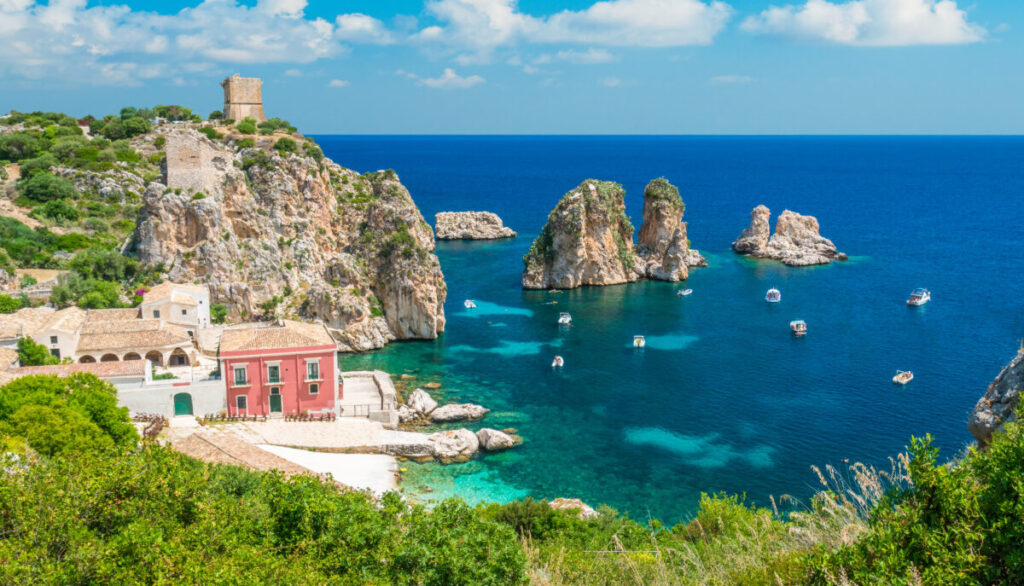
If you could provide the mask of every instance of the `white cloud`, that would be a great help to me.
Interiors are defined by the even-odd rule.
[[[478,75],[473,75],[466,77],[459,76],[452,68],[446,68],[440,76],[436,78],[424,78],[417,75],[400,70],[396,71],[396,74],[415,80],[420,85],[437,89],[466,89],[485,82],[486,80]]]
[[[557,53],[557,57],[562,60],[575,64],[597,64],[608,63],[614,61],[615,57],[605,49],[599,49],[591,48],[586,51],[568,50],[564,50]]]
[[[284,75],[290,77],[302,77],[303,75],[302,70],[291,68],[284,71]]]
[[[342,88],[350,86],[350,82],[346,80],[332,79],[327,85],[332,88]]]
[[[796,6],[772,7],[746,19],[740,27],[745,31],[841,44],[864,46],[894,46],[958,44],[982,41],[987,34],[984,28],[968,21],[966,12],[958,7],[957,2],[952,0],[853,0],[843,3],[835,3],[824,0],[808,0],[804,5]]]
[[[425,27],[415,36],[419,41],[445,44],[456,50],[469,52],[461,56],[463,63],[472,58],[479,62],[487,61],[496,47],[511,45],[521,41],[540,43],[564,43],[615,46],[662,47],[710,44],[717,33],[723,29],[733,12],[729,4],[716,0],[707,2],[700,0],[604,0],[578,11],[566,10],[547,17],[538,17],[519,12],[516,0],[430,0],[425,9],[443,24]]]
[[[392,42],[390,34],[380,22],[363,14],[339,15],[333,21],[305,16],[306,0],[259,0],[255,6],[246,6],[238,0],[205,0],[171,15],[139,11],[124,5],[90,5],[84,0],[0,0],[0,40],[5,48],[0,53],[0,79],[15,77],[58,80],[74,83],[129,85],[154,77],[154,72],[169,80],[191,70],[190,65],[201,62],[210,74],[227,72],[226,64],[308,63],[346,53],[345,42],[376,43]]]
[[[616,87],[620,87],[623,83],[622,79],[615,77],[607,77],[600,82],[603,86],[611,88]]]
[[[724,84],[743,84],[752,82],[754,79],[748,76],[734,75],[721,75],[719,76],[715,76],[709,79],[709,83],[717,85]]]

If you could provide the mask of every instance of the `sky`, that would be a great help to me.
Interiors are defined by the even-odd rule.
[[[204,114],[223,107],[222,79],[235,73],[262,79],[266,115],[285,118],[308,134],[1024,134],[1024,0],[505,0],[173,0],[125,2],[74,0],[0,0],[0,111],[56,110],[79,116],[115,113],[123,106],[184,105]]]

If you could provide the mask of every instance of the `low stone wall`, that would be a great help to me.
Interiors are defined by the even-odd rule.
[[[225,386],[223,380],[209,380],[193,382],[172,379],[165,381],[158,381],[148,384],[133,383],[127,384],[114,384],[117,388],[119,405],[127,407],[132,415],[139,413],[150,413],[161,414],[169,418],[174,416],[174,396],[179,393],[190,393],[192,400],[193,414],[198,417],[227,410]]]

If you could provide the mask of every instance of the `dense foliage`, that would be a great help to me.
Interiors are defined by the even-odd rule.
[[[21,366],[29,366],[50,365],[59,363],[59,359],[52,355],[48,349],[43,345],[37,343],[31,338],[27,336],[23,336],[18,339],[17,344],[18,361]]]

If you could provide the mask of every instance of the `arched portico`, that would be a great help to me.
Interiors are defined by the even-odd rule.
[[[162,366],[164,362],[162,354],[158,351],[154,350],[153,351],[147,352],[144,358],[157,366]]]
[[[102,362],[115,362],[120,360],[116,354],[109,353],[103,355],[100,360]]]
[[[96,360],[93,356],[89,355],[84,355],[79,358],[78,362],[83,364],[90,363],[94,363],[97,361]]]
[[[123,361],[131,361],[140,360],[143,358],[136,352],[130,352],[124,355]]]
[[[187,366],[191,363],[187,354],[181,347],[173,349],[169,357],[168,366]]]

